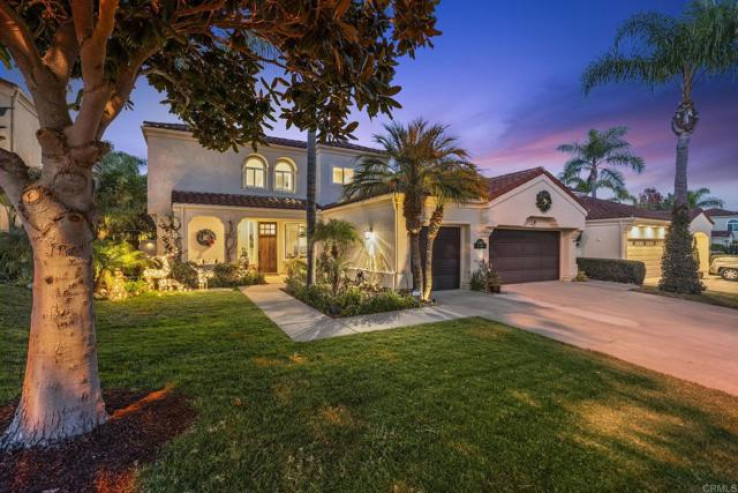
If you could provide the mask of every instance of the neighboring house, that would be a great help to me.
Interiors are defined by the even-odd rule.
[[[223,153],[203,149],[183,125],[146,122],[142,128],[148,145],[149,211],[156,219],[172,214],[180,220],[184,259],[200,263],[234,261],[243,252],[266,273],[285,273],[289,259],[304,257],[306,249],[305,232],[306,145],[304,141],[270,138],[269,144],[255,152],[249,147]],[[434,258],[434,282],[437,289],[454,289],[466,284],[481,260],[493,260],[504,282],[571,279],[576,275],[576,240],[584,229],[587,212],[576,196],[542,167],[490,179],[489,199],[461,206],[447,206],[444,226],[436,242]],[[357,201],[341,201],[343,184],[349,181],[360,156],[377,150],[349,144],[318,145],[317,160],[319,219],[337,218],[354,223],[364,242],[350,253],[354,270],[373,271],[387,286],[402,288],[411,286],[409,242],[401,209],[402,196],[390,194]],[[197,239],[206,229],[215,233],[215,241],[210,245]]]
[[[711,209],[704,211],[713,221],[715,225],[712,232],[712,243],[720,245],[724,247],[730,247],[738,242],[738,211],[733,211],[721,209]]]
[[[655,211],[643,209],[635,206],[587,197],[580,197],[588,211],[586,229],[580,241],[580,251],[582,257],[623,259],[641,261],[646,265],[646,277],[660,277],[665,235],[670,223],[670,211]],[[706,274],[709,268],[710,240],[713,224],[711,219],[702,209],[691,211],[690,229],[694,236],[699,254],[700,270]]]
[[[34,167],[41,167],[41,150],[36,137],[36,133],[39,127],[38,119],[33,101],[15,84],[0,77],[0,148],[17,153],[27,165]],[[8,229],[8,217],[6,208],[0,205],[0,232]]]

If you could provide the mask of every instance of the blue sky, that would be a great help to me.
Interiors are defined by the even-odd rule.
[[[586,64],[610,47],[616,27],[629,15],[649,9],[677,15],[687,2],[682,0],[623,0],[616,2],[597,0],[527,0],[523,2],[492,2],[488,0],[442,0],[438,13],[440,29],[445,33],[435,40],[435,49],[420,52],[416,60],[404,60],[399,67],[397,81],[403,88],[398,99],[404,106],[392,116],[403,122],[419,116],[448,124],[486,174],[492,175],[541,165],[558,174],[567,156],[555,151],[557,145],[583,138],[588,129],[622,125],[630,127],[629,138],[636,152],[646,158],[646,170],[641,176],[625,173],[631,194],[653,185],[665,192],[672,190],[676,141],[668,126],[679,97],[677,86],[652,90],[638,86],[605,86],[584,97],[578,81]],[[738,80],[707,81],[698,88],[695,100],[702,117],[690,153],[690,188],[707,186],[733,210],[738,207]],[[140,127],[142,120],[178,121],[160,101],[162,97],[140,80],[133,97],[136,108],[123,114],[110,128],[106,136],[118,149],[145,157],[146,150]],[[370,143],[372,134],[380,132],[387,118],[370,119],[357,114],[360,126],[356,134],[361,143]],[[277,127],[273,134],[300,138],[300,133]],[[2,68],[0,76],[20,82],[18,75]]]

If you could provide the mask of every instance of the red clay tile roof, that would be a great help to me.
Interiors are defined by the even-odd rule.
[[[306,210],[307,206],[305,200],[301,199],[280,197],[228,194],[181,191],[173,190],[171,196],[173,203],[226,206],[254,208],[297,210]]]
[[[712,217],[719,217],[734,216],[738,216],[738,211],[733,211],[722,209],[716,208],[712,208],[714,209],[709,209],[704,211],[707,216]]]
[[[266,140],[268,144],[277,145],[302,149],[306,149],[308,145],[306,141],[270,136],[266,136]],[[382,153],[382,151],[377,149],[345,142],[340,142],[336,141],[328,144],[318,144],[334,148],[351,150],[370,153]],[[189,128],[186,124],[144,121],[142,127],[151,128],[155,128],[178,131],[185,132],[190,132]]]
[[[670,221],[671,219],[671,211],[655,211],[641,208],[636,206],[583,196],[580,200],[588,211],[587,219],[593,220],[598,219],[627,218],[632,217]],[[690,211],[690,220],[693,220],[705,211],[701,209],[695,209]],[[708,215],[708,220],[712,221]]]
[[[535,168],[506,174],[494,177],[488,179],[489,193],[489,200],[491,201],[507,193],[533,179],[541,175],[545,175],[577,202],[583,205],[580,198],[543,167]]]

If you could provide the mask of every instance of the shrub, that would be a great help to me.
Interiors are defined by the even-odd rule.
[[[138,296],[149,291],[149,286],[147,282],[143,280],[128,280],[125,284],[125,288],[129,296],[132,297]]]
[[[329,315],[338,316],[349,316],[376,313],[419,307],[421,303],[409,294],[403,294],[390,290],[383,290],[378,292],[370,290],[365,290],[358,286],[349,286],[334,295],[330,284],[315,284],[309,287],[302,281],[296,277],[290,277],[287,281],[285,290],[297,299],[314,308]]]
[[[634,261],[615,259],[585,258],[581,257],[576,260],[579,268],[588,278],[593,279],[623,283],[629,283],[642,285],[645,278],[646,271],[645,264],[639,261]]]
[[[474,291],[484,292],[488,293],[493,292],[499,293],[501,284],[500,281],[499,276],[495,268],[486,261],[482,260],[478,269],[472,273],[470,284],[470,289]]]
[[[213,275],[208,282],[208,286],[213,288],[220,287],[231,287],[246,286],[258,284],[262,284],[265,282],[263,274],[255,270],[250,270],[244,269],[233,263],[220,263],[213,266]]]
[[[683,206],[672,211],[672,221],[666,235],[664,253],[662,260],[662,276],[659,282],[659,288],[663,291],[686,294],[700,294],[703,290],[703,286],[700,280],[698,264],[693,252],[693,236],[689,230],[690,220],[687,208]]]
[[[33,277],[33,256],[29,240],[24,230],[19,228],[12,228],[7,232],[0,232],[0,282],[6,283],[27,284],[31,282]]]
[[[196,268],[196,264],[193,262],[184,262],[175,260],[171,264],[171,277],[180,283],[191,288],[198,288],[198,274]]]

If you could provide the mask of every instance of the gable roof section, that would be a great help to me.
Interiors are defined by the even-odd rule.
[[[223,206],[254,208],[294,210],[306,210],[307,205],[306,200],[286,197],[261,196],[198,192],[180,191],[174,190],[171,195],[172,203]]]
[[[671,221],[671,211],[658,211],[650,210],[631,205],[584,196],[579,198],[588,211],[587,220],[626,218],[641,218],[667,221]],[[705,212],[701,209],[694,209],[690,211],[690,221],[692,221]],[[707,219],[712,223],[712,219],[706,214]]]
[[[266,136],[266,142],[271,145],[277,145],[302,149],[307,149],[307,141],[270,136]],[[340,142],[336,141],[328,144],[317,144],[320,146],[325,146],[333,148],[365,152],[377,154],[383,152],[377,149],[345,142]],[[177,131],[191,133],[191,131],[186,124],[144,121],[143,128],[153,128]]]
[[[722,209],[717,208],[713,208],[704,211],[707,216],[712,217],[721,217],[738,216],[738,211],[733,211]]]
[[[548,177],[551,181],[579,204],[584,206],[579,197],[575,194],[559,180],[543,167],[539,167],[530,169],[506,174],[494,177],[488,179],[489,200],[491,201],[509,192],[542,175]]]

